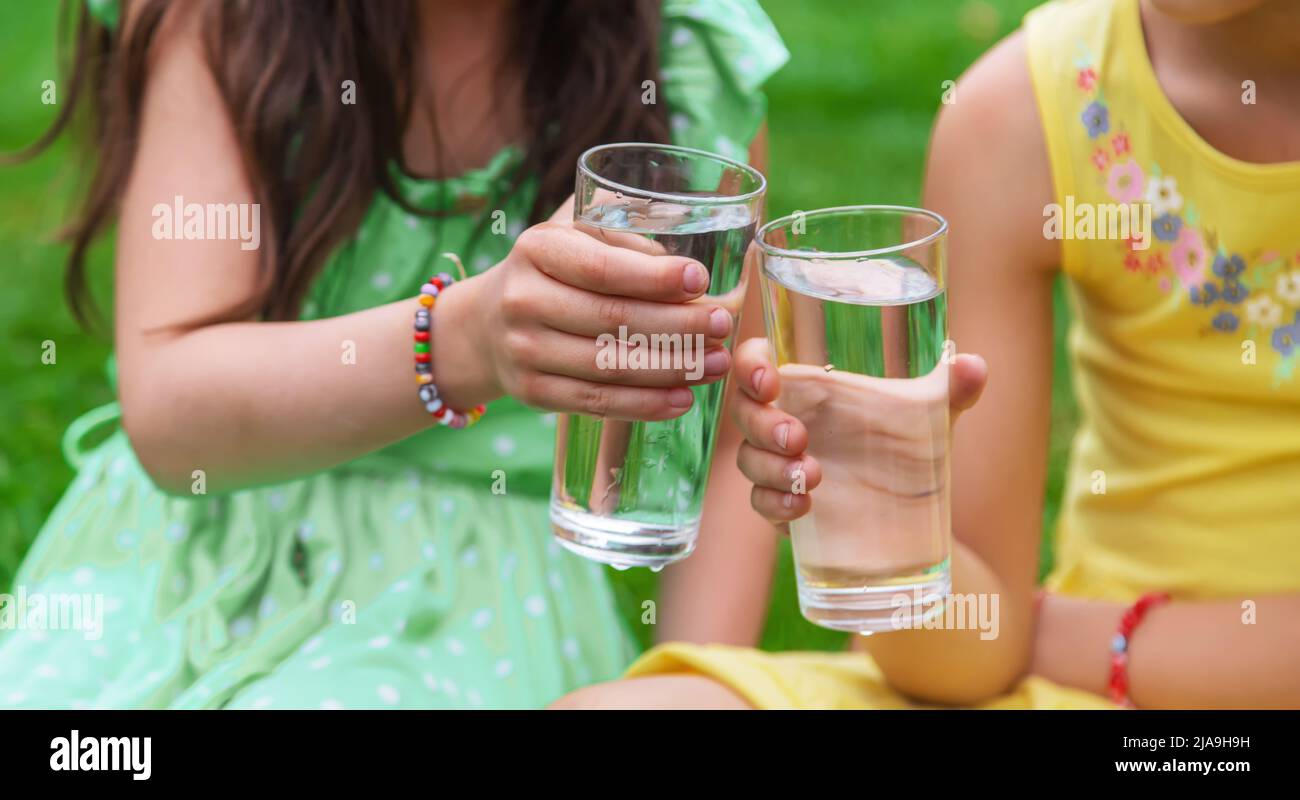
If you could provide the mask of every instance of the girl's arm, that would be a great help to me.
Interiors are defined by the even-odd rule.
[[[747,378],[735,373],[728,387],[703,512],[698,547],[690,558],[665,570],[663,574],[656,641],[685,641],[753,646],[758,643],[766,615],[776,554],[776,529],[749,506],[752,484],[738,471],[736,456],[742,437],[729,412],[737,381]],[[756,275],[751,273],[737,343],[763,334],[763,315]],[[767,174],[767,126],[762,127],[750,148],[749,163]]]
[[[242,250],[238,241],[155,240],[153,208],[158,203],[254,203],[231,123],[204,57],[196,13],[179,3],[169,14],[153,48],[135,161],[120,207],[116,267],[116,336],[123,424],[142,463],[160,487],[188,492],[194,470],[204,470],[209,491],[288,478],[336,465],[414,433],[432,424],[416,397],[411,347],[414,299],[327,320],[274,323],[239,321],[186,330],[177,326],[218,313],[253,294],[258,280],[257,252]],[[599,372],[593,337],[626,323],[631,331],[675,330],[704,334],[715,347],[731,328],[719,333],[711,303],[684,303],[703,292],[702,265],[679,258],[648,255],[605,245],[558,220],[528,229],[502,264],[445,292],[433,316],[434,370],[443,397],[454,407],[468,407],[508,393],[539,407],[642,419],[665,419],[680,415],[690,403],[683,371]],[[271,231],[262,230],[262,247],[269,246]]]
[[[1130,699],[1140,708],[1300,708],[1300,596],[1291,594],[1233,600],[1174,602],[1152,609],[1136,631],[1129,652]],[[1048,595],[1043,602],[1032,670],[1052,681],[1105,695],[1108,690],[1111,643],[1126,605]]]
[[[896,688],[934,702],[971,703],[1007,690],[1029,665],[1033,630],[1032,601],[1035,586],[1049,435],[1052,350],[1051,286],[1060,248],[1042,236],[1043,209],[1053,200],[1050,170],[1028,72],[1022,34],[1016,33],[990,52],[957,83],[954,103],[944,107],[933,134],[925,188],[925,204],[950,221],[950,331],[958,350],[984,356],[990,378],[982,400],[954,427],[952,444],[953,592],[997,595],[1000,617],[995,640],[981,639],[981,631],[904,631],[866,638],[864,644]]]

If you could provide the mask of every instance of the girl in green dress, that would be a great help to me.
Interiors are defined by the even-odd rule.
[[[703,292],[697,264],[609,247],[571,229],[566,201],[578,152],[603,141],[668,140],[744,159],[763,119],[760,83],[787,58],[778,36],[754,0],[639,0],[635,2],[409,2],[334,4],[287,0],[247,3],[88,0],[77,38],[85,88],[96,104],[97,165],[82,215],[74,223],[69,280],[81,312],[85,245],[109,222],[117,223],[114,382],[119,402],[83,416],[69,428],[64,450],[78,472],[21,565],[15,588],[30,597],[92,596],[103,601],[102,626],[96,630],[0,629],[0,707],[160,707],[189,708],[538,707],[583,684],[616,677],[635,653],[604,571],[551,543],[547,510],[554,431],[549,411],[599,411],[626,418],[665,419],[682,413],[683,376],[664,370],[611,379],[594,369],[594,331],[618,327],[732,335],[709,327],[708,306],[682,303]],[[661,636],[745,643],[757,633],[769,556],[736,554],[762,520],[740,517],[748,490],[733,466],[736,436],[723,435],[705,513],[702,548],[668,580],[660,610]],[[439,255],[457,253],[470,276],[443,293],[431,318],[431,363],[443,401],[458,409],[487,404],[482,421],[461,430],[438,425],[415,396],[410,343],[417,294],[431,273],[456,271]],[[231,237],[194,239],[159,225],[163,207],[189,203],[257,205],[259,248]],[[701,576],[724,558],[736,564],[722,581]]]

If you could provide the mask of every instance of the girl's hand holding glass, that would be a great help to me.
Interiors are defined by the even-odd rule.
[[[771,361],[766,339],[754,338],[739,344],[735,351],[737,392],[733,401],[732,414],[745,439],[737,456],[739,469],[754,485],[750,502],[756,511],[774,523],[781,524],[806,515],[813,505],[810,492],[822,482],[822,468],[816,459],[805,451],[808,445],[808,431],[799,419],[774,405],[781,391],[780,374]],[[977,402],[986,382],[987,368],[982,357],[960,353],[951,365],[949,378],[951,419],[954,423],[960,412],[970,408]],[[796,493],[791,490],[796,487],[804,491]]]
[[[693,403],[688,386],[715,382],[725,377],[731,362],[723,341],[732,333],[732,314],[719,304],[692,301],[706,293],[710,274],[700,262],[681,257],[656,254],[645,239],[638,251],[625,242],[607,243],[574,227],[571,204],[565,204],[551,219],[523,231],[505,260],[489,271],[461,285],[475,288],[451,327],[466,324],[477,343],[467,355],[482,358],[478,368],[491,397],[508,394],[529,405],[545,409],[621,419],[663,420],[681,416]],[[658,334],[667,332],[704,336],[703,375],[692,382],[686,369],[615,369],[597,363],[599,335]],[[434,371],[454,381],[461,363]],[[466,397],[480,403],[486,398]]]

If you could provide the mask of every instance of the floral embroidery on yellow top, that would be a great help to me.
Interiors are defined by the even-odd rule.
[[[1266,345],[1276,357],[1275,379],[1279,382],[1293,378],[1300,341],[1300,250],[1258,249],[1244,253],[1230,251],[1212,226],[1203,221],[1193,200],[1180,195],[1176,176],[1163,173],[1157,162],[1148,158],[1144,169],[1121,120],[1113,120],[1101,86],[1098,63],[1084,41],[1080,41],[1075,83],[1080,95],[1080,122],[1095,145],[1089,160],[1112,199],[1121,204],[1146,203],[1151,205],[1153,243],[1146,249],[1131,237],[1119,243],[1124,270],[1157,281],[1162,292],[1181,291],[1189,303],[1205,310],[1208,328],[1223,333],[1239,333]]]

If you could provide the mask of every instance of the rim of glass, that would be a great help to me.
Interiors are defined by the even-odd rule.
[[[696,205],[721,205],[747,202],[763,195],[766,188],[766,178],[760,171],[742,162],[709,151],[681,146],[639,142],[604,143],[590,148],[581,154],[577,163],[578,171],[605,187],[637,196]],[[744,194],[706,196],[659,192],[625,185],[601,176],[588,165],[588,159],[598,152],[611,149],[664,151],[703,157],[741,170],[757,180],[757,188]]]
[[[754,240],[766,254],[800,259],[815,258],[825,260],[855,260],[874,256],[885,255],[925,245],[945,235],[948,230],[948,221],[937,213],[926,209],[897,205],[868,204],[843,206],[818,209],[806,212],[797,212],[765,223],[755,234]],[[773,230],[787,225],[800,216],[805,220],[815,217],[843,214],[852,212],[886,212],[922,216],[939,224],[934,231],[918,239],[886,247],[850,252],[795,250],[776,247],[766,242],[766,235]]]

